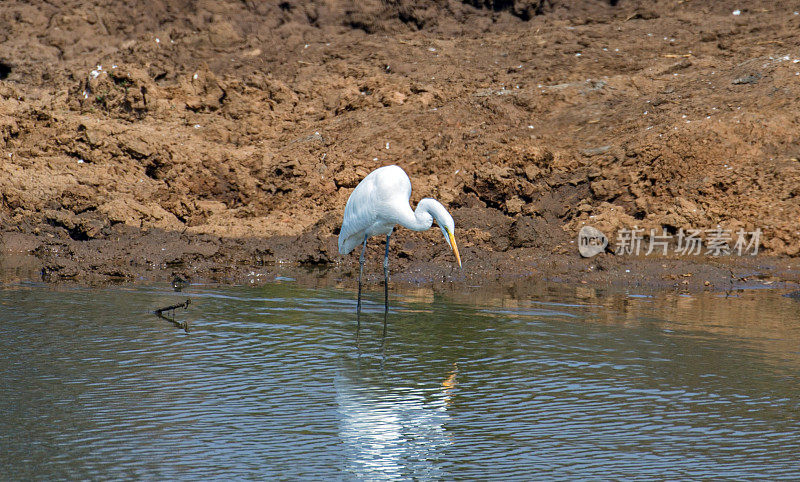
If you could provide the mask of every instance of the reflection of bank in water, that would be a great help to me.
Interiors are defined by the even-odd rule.
[[[405,478],[415,479],[444,478],[448,475],[439,462],[442,450],[451,444],[450,434],[446,432],[444,425],[450,420],[447,411],[453,390],[457,384],[457,366],[453,363],[453,369],[435,391],[417,386],[397,387],[383,386],[368,377],[359,378],[362,372],[354,373],[340,372],[335,379],[336,394],[339,416],[339,435],[344,448],[344,471],[360,479],[375,480]]]

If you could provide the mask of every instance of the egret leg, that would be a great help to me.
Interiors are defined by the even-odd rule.
[[[357,324],[359,328],[360,326],[361,299],[362,287],[362,281],[364,265],[365,257],[365,253],[367,241],[367,237],[365,234],[363,245],[360,256],[360,268],[358,282],[358,289],[357,312]]]
[[[386,242],[384,262],[383,264],[385,281],[385,302],[384,325],[384,336],[386,329],[386,323],[388,316],[388,292],[389,270],[389,252],[390,238],[391,234],[388,234],[386,238]]]

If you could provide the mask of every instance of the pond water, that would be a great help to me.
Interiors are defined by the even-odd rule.
[[[491,291],[477,289],[443,295],[424,289],[393,293],[385,338],[381,287],[369,292],[357,334],[353,291],[336,288],[310,289],[286,280],[257,288],[192,286],[177,294],[167,285],[137,285],[99,289],[51,287],[20,282],[0,290],[0,462],[4,479],[98,479],[303,478],[351,480],[456,479],[697,478],[715,476],[760,479],[800,477],[800,302],[773,290],[684,296],[669,292],[652,295],[545,284]],[[188,300],[192,303],[175,311],[175,321],[188,323],[188,333],[153,315],[152,309]]]

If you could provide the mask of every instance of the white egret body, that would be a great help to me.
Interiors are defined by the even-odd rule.
[[[412,210],[409,203],[411,192],[411,182],[406,173],[398,166],[392,165],[379,168],[367,175],[357,186],[351,194],[346,204],[343,221],[338,240],[339,253],[348,255],[358,244],[363,244],[360,262],[358,310],[360,315],[360,305],[361,279],[363,272],[364,253],[367,239],[375,235],[386,235],[386,248],[384,264],[386,302],[385,308],[388,313],[388,257],[389,239],[396,224],[417,231],[431,229],[434,219],[441,229],[446,241],[453,251],[460,267],[461,261],[454,235],[454,225],[453,218],[442,204],[431,198],[424,198],[418,204],[416,210]]]

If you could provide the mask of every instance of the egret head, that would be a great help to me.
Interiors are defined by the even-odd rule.
[[[450,246],[453,251],[460,268],[462,266],[458,249],[454,234],[454,222],[452,217],[443,205],[434,199],[426,198],[421,201],[420,204],[424,201],[426,201],[426,207],[428,211],[436,221],[440,228],[448,245]]]

